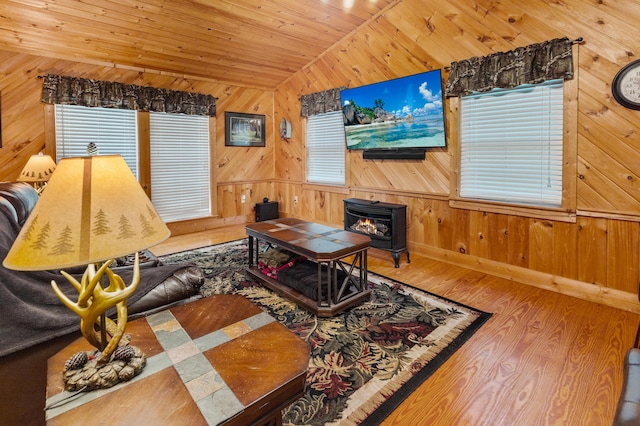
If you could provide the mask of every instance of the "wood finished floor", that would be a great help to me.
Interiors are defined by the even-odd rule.
[[[639,315],[566,296],[411,254],[411,263],[402,255],[400,268],[394,268],[390,254],[373,248],[369,253],[369,270],[491,313],[493,317],[440,368],[414,392],[385,420],[384,425],[611,425],[622,383],[622,368],[626,350],[633,345],[639,321]],[[155,254],[161,255],[219,243],[245,237],[244,226],[237,226],[174,237],[151,249]]]

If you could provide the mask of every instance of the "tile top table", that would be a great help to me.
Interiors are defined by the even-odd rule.
[[[112,388],[80,393],[77,397],[69,398],[73,393],[65,391],[61,376],[64,363],[74,353],[93,349],[82,337],[49,359],[47,389],[47,425],[116,424],[195,425],[235,424],[243,425],[273,422],[281,425],[281,410],[303,395],[309,359],[309,348],[307,344],[244,297],[236,295],[217,295],[166,310],[128,323],[127,332],[132,338],[131,344],[143,350],[147,356],[147,364],[140,375],[128,382],[120,383]]]
[[[369,298],[370,291],[367,287],[367,252],[372,241],[368,236],[294,218],[281,218],[246,225],[245,230],[249,238],[249,266],[247,273],[284,297],[294,301],[320,317],[330,317]],[[310,297],[260,272],[257,267],[259,260],[259,241],[266,242],[310,259],[318,265],[314,270],[310,270],[310,275],[314,276],[313,281],[317,288],[315,297]]]

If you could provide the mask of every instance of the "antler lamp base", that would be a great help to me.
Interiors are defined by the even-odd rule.
[[[65,368],[63,372],[63,382],[67,391],[86,391],[109,388],[121,382],[130,380],[141,372],[146,364],[146,356],[139,348],[129,345],[119,347],[115,352],[111,361],[107,363],[98,362],[99,351],[95,350],[90,352],[79,352],[73,355],[65,364]]]

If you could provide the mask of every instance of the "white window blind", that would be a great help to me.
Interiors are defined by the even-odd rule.
[[[489,92],[462,96],[460,118],[461,160],[460,197],[548,207],[560,207],[562,199],[563,97],[563,80],[554,80],[536,85],[525,85],[512,89],[497,89]]]
[[[346,146],[342,110],[328,113],[319,114],[308,117],[307,124],[307,181],[313,183],[333,184],[344,185],[345,181],[345,152]]]
[[[121,154],[137,179],[138,175],[137,113],[133,110],[127,110],[56,104],[54,108],[56,129],[56,162],[65,157],[87,156],[87,145],[92,142],[96,144],[100,155],[108,155]]]
[[[210,180],[209,119],[205,116],[159,113],[152,113],[150,115],[150,128],[151,198],[155,208],[164,221],[169,222],[210,216]]]

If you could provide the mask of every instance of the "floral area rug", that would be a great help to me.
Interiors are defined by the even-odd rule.
[[[247,277],[243,272],[248,264],[248,244],[246,239],[160,257],[163,263],[191,262],[203,268],[206,279],[201,291],[204,296],[219,294],[241,294],[259,306],[310,345],[311,352],[305,396],[283,411],[283,425],[359,425],[378,424],[455,352],[491,315],[369,272],[370,300],[331,318],[319,318]]]

